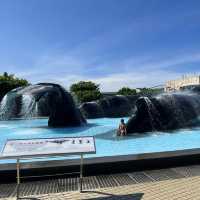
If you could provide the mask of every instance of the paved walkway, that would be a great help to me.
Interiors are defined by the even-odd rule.
[[[60,185],[58,180],[47,181],[33,182],[22,185],[21,189],[22,199],[33,200],[79,200],[83,199],[96,200],[162,200],[200,200],[200,165],[194,165],[196,166],[174,168],[130,173],[90,177],[87,177],[84,182],[84,186],[85,192],[79,193],[77,190],[78,179],[70,179],[72,184],[65,184],[64,180],[69,180],[67,179],[60,179]],[[0,185],[0,195],[2,195],[2,199],[9,200],[13,199],[15,189],[15,185],[10,184],[8,185]],[[35,192],[31,195],[31,190]],[[11,197],[6,198],[6,194]],[[39,190],[43,188],[43,191]]]

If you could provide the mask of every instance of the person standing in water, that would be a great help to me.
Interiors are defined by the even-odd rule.
[[[127,134],[126,125],[123,118],[122,120],[121,118],[121,121],[119,125],[119,127],[117,133],[118,136],[125,136]]]

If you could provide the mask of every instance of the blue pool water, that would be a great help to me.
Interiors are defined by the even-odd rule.
[[[179,130],[172,133],[168,132],[158,132],[142,134],[136,134],[132,136],[122,137],[116,137],[116,128],[118,126],[120,119],[118,118],[103,118],[99,119],[94,119],[88,120],[88,124],[86,126],[73,128],[48,128],[47,123],[48,119],[17,120],[9,121],[0,121],[0,149],[1,151],[7,139],[17,139],[21,138],[25,139],[32,138],[64,137],[71,136],[94,136],[96,140],[96,147],[97,153],[94,155],[88,155],[91,157],[97,157],[110,156],[121,155],[136,154],[154,152],[158,152],[178,150],[197,148],[200,148],[200,128]],[[0,163],[6,162],[8,161],[0,161]]]

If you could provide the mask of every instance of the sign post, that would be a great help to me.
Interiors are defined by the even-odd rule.
[[[81,158],[80,169],[80,192],[82,192],[82,188],[83,174],[83,154],[81,154]]]
[[[84,154],[92,154],[96,153],[96,149],[94,137],[87,136],[89,137],[83,136],[85,137],[68,137],[56,138],[34,139],[29,139],[7,140],[4,147],[2,152],[2,156],[0,156],[0,159],[16,159],[17,181],[17,199],[19,199],[20,187],[20,161],[24,159],[52,158],[61,156],[64,157],[74,155],[80,156],[80,184],[79,188],[81,193],[83,189],[82,187],[83,179],[83,159]]]
[[[19,193],[20,187],[19,189],[20,185],[20,160],[18,157],[17,162],[17,199],[19,199]]]

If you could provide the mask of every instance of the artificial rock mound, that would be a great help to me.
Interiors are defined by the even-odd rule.
[[[127,132],[130,133],[142,132],[155,131],[163,131],[176,129],[196,126],[200,125],[199,117],[200,115],[200,96],[198,92],[190,91],[185,91],[185,92],[162,94],[156,97],[150,98],[146,97],[142,97],[137,100],[136,105],[136,111],[135,115],[130,118],[127,123]]]
[[[76,107],[72,97],[67,91],[58,84],[46,83],[41,83],[32,85],[25,87],[21,87],[13,90],[6,94],[2,100],[0,106],[0,120],[7,120],[15,118],[26,118],[42,116],[49,116],[48,125],[52,127],[67,126],[78,126],[86,122],[85,118],[84,118],[80,112]]]
[[[114,96],[106,97],[100,100],[91,102],[88,102],[81,104],[80,109],[86,118],[93,118],[112,117],[120,117],[131,116],[134,110],[135,103],[138,97],[137,95],[133,96],[127,96],[118,95]]]

